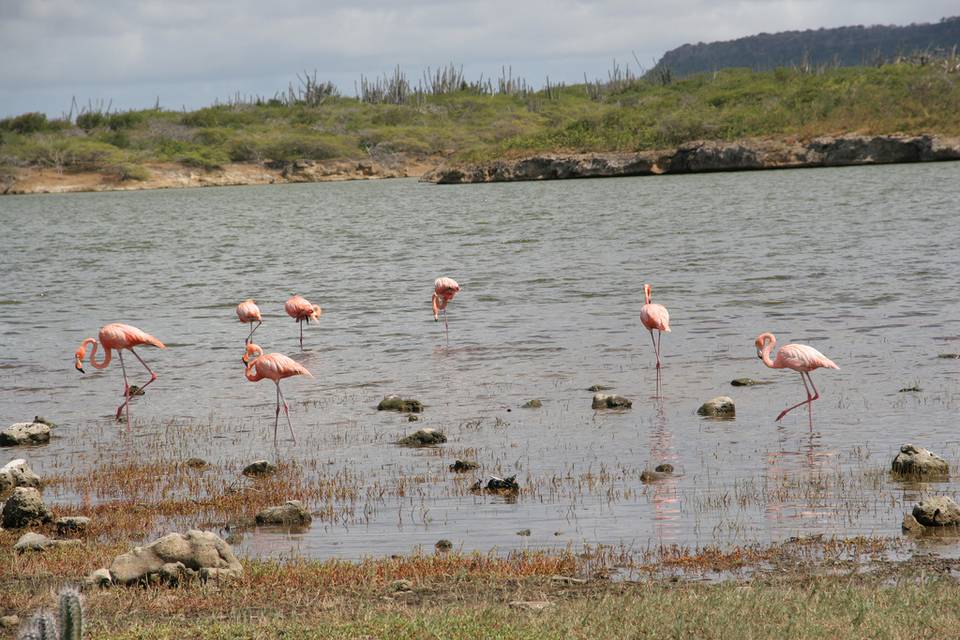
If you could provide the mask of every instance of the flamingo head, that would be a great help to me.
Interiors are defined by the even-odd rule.
[[[774,335],[770,333],[763,333],[758,336],[755,341],[755,346],[757,350],[757,357],[763,359],[763,352],[767,347],[767,343],[770,343],[770,347],[771,351],[776,341]]]
[[[245,353],[242,358],[242,362],[247,365],[254,359],[258,357],[263,354],[263,349],[258,345],[254,343],[247,344]]]
[[[75,355],[75,369],[82,373],[85,373],[82,364],[83,359],[85,355],[86,348],[86,343],[84,343],[76,350]]]
[[[643,284],[643,288],[645,299],[646,304],[649,304],[651,301],[651,295],[652,289],[649,284]]]

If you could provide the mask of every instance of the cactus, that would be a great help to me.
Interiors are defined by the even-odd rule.
[[[59,632],[57,622],[49,611],[42,610],[33,615],[30,621],[20,632],[17,637],[18,640],[78,640],[82,639],[83,621],[83,609],[80,593],[76,588],[68,587],[61,590],[59,600]]]

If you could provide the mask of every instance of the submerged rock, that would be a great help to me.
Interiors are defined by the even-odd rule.
[[[480,468],[480,464],[474,461],[457,459],[455,462],[448,467],[450,471],[460,473],[466,472]]]
[[[208,462],[200,458],[195,457],[191,457],[184,462],[185,466],[192,469],[201,469],[210,466]]]
[[[672,477],[674,477],[674,466],[668,463],[662,463],[664,464],[657,465],[653,471],[647,469],[642,472],[640,478],[641,481],[647,483]]]
[[[899,393],[922,392],[922,389],[917,385],[909,387],[905,387],[898,390]]]
[[[397,444],[402,446],[415,447],[430,446],[440,444],[447,442],[447,437],[441,432],[431,428],[418,429],[419,430],[400,439]]]
[[[894,474],[916,476],[942,477],[949,475],[949,465],[944,459],[924,448],[909,444],[904,444],[891,464],[891,470]]]
[[[298,525],[302,526],[309,525],[312,521],[312,517],[299,500],[290,500],[279,506],[274,506],[268,507],[260,511],[255,517],[255,522],[259,525],[269,524],[274,525]]]
[[[258,460],[249,464],[243,469],[242,474],[249,477],[257,477],[269,475],[276,473],[277,469],[276,466],[265,460]]]
[[[592,403],[592,409],[607,409],[628,408],[632,408],[632,401],[620,395],[609,395],[597,393],[593,396]]]
[[[612,386],[602,385],[598,384],[594,384],[587,388],[587,391],[594,392],[594,393],[602,391],[611,390],[615,388]]]
[[[925,526],[955,526],[960,525],[960,507],[950,498],[946,496],[932,496],[924,499],[913,508],[912,515],[919,523]]]
[[[136,547],[131,551],[116,557],[110,567],[109,572],[113,581],[119,584],[133,584],[146,579],[152,575],[160,575],[161,569],[169,563],[182,563],[185,572],[196,572],[204,579],[229,578],[239,577],[242,573],[242,566],[228,544],[212,532],[192,530],[185,535],[177,533],[171,533],[144,547]]]
[[[50,438],[51,427],[45,423],[37,422],[25,422],[13,424],[0,432],[0,446],[11,446],[41,444],[48,442]]]
[[[46,507],[38,490],[31,487],[17,487],[4,504],[2,512],[2,527],[12,529],[21,528],[36,522],[49,522],[51,518],[50,514]]]
[[[733,380],[732,380],[730,384],[737,387],[746,386],[762,385],[771,384],[771,381],[763,381],[755,380],[751,378],[738,378]]]
[[[515,476],[511,476],[506,478],[501,478],[491,475],[485,486],[479,479],[470,490],[477,492],[480,491],[486,491],[500,493],[518,493],[520,489]]]
[[[41,487],[41,480],[38,475],[33,472],[27,464],[26,460],[22,459],[15,459],[8,463],[0,469],[0,495],[4,494],[8,491],[18,487],[30,487],[38,489]]]
[[[383,398],[377,406],[378,411],[388,410],[411,413],[419,413],[423,411],[424,406],[420,401],[413,399],[404,399],[397,395],[390,395]]]
[[[542,401],[538,399],[532,399],[521,405],[521,408],[542,408]]]
[[[735,405],[732,398],[725,396],[719,396],[705,402],[697,411],[699,415],[711,417],[735,417]]]
[[[960,359],[960,353],[941,353],[943,354],[938,354],[937,358],[944,359]]]

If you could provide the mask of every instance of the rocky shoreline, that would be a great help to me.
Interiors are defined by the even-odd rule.
[[[651,175],[838,166],[960,160],[960,138],[925,135],[917,136],[854,136],[820,137],[805,141],[777,140],[742,140],[733,142],[695,141],[670,150],[627,153],[540,154],[513,159],[476,164],[442,166],[423,175],[421,181],[439,184],[454,184],[607,177],[644,176]]]

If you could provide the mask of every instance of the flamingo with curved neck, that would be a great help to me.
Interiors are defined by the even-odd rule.
[[[277,353],[265,354],[261,346],[251,342],[246,347],[245,353],[242,359],[245,365],[245,376],[248,381],[257,382],[265,378],[272,380],[276,386],[276,403],[274,433],[274,446],[277,447],[277,430],[281,401],[294,444],[297,443],[290,419],[288,407],[279,386],[280,379],[298,375],[305,375],[313,379],[312,374],[303,366],[283,354]]]
[[[812,402],[820,397],[809,372],[819,368],[826,368],[839,369],[838,365],[814,348],[804,344],[788,344],[781,347],[775,358],[771,359],[771,354],[776,342],[775,336],[770,332],[759,334],[755,341],[758,356],[767,367],[777,369],[789,368],[800,373],[807,395],[807,400],[803,401],[785,409],[777,416],[776,421],[780,421],[788,412],[805,404],[809,405],[812,411]],[[809,380],[810,386],[806,386]],[[809,391],[813,388],[813,394]]]
[[[122,350],[129,350],[150,373],[150,380],[139,387],[138,395],[150,384],[157,379],[157,375],[133,349],[137,346],[148,345],[163,349],[165,345],[158,339],[133,326],[120,323],[114,323],[102,326],[98,333],[98,340],[93,338],[87,338],[83,340],[75,353],[75,369],[85,374],[82,364],[87,357],[87,345],[92,345],[89,356],[89,362],[97,369],[106,369],[112,360],[112,351],[116,350],[122,367],[124,382],[124,401],[117,409],[115,419],[119,420],[122,412],[126,408],[126,418],[128,430],[130,426],[129,404],[131,395],[122,355]],[[105,352],[101,361],[97,363],[96,358],[98,347],[102,347]]]
[[[285,311],[291,317],[300,325],[300,346],[303,350],[303,322],[305,321],[309,324],[310,320],[318,321],[322,313],[321,307],[311,303],[302,296],[298,294],[294,294],[285,302]]]
[[[432,305],[435,322],[439,320],[439,313],[443,314],[445,333],[449,342],[449,331],[446,310],[448,304],[460,290],[460,286],[454,279],[447,277],[440,277],[436,279],[434,284],[435,288],[432,298]]]

